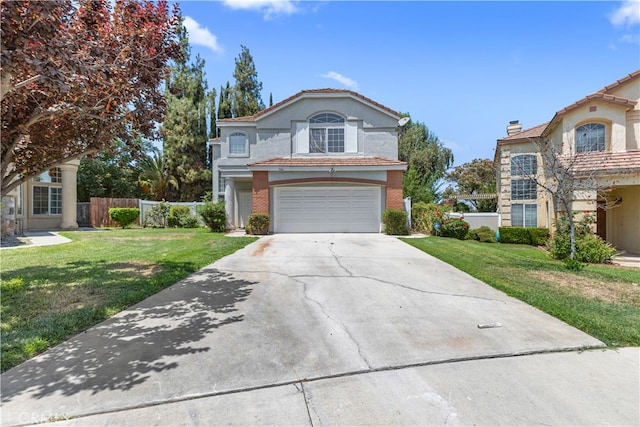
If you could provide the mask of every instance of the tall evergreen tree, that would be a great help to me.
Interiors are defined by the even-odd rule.
[[[209,93],[209,111],[210,119],[209,117],[210,122],[209,127],[209,137],[210,139],[218,137],[217,136],[216,113],[216,90],[212,89]]]
[[[230,84],[227,80],[226,87],[221,85],[218,106],[218,114],[217,116],[218,120],[233,117],[231,107],[231,89]],[[220,131],[218,128],[217,132],[217,136],[220,137]]]
[[[241,52],[235,61],[235,66],[234,75],[235,83],[232,93],[232,112],[235,117],[250,116],[265,108],[261,98],[262,84],[258,79],[258,77],[254,62],[249,50],[246,46],[241,45]]]
[[[273,106],[273,98],[272,93],[270,93],[269,100],[269,107]]]
[[[169,187],[166,195],[169,200],[182,201],[200,200],[206,191],[210,189],[211,173],[207,166],[207,119],[211,113],[211,95],[207,90],[204,69],[205,61],[199,56],[190,64],[190,50],[186,28],[180,23],[180,41],[184,60],[174,63],[166,83],[165,97],[167,106],[165,119],[162,126],[164,166],[167,174],[176,178],[178,182],[178,187]]]

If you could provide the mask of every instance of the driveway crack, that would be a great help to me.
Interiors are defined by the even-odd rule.
[[[330,243],[329,248],[329,250],[333,257],[336,262],[340,267],[342,269],[351,277],[353,277],[353,273],[348,269],[341,263],[340,259],[333,249],[333,243]]]
[[[307,397],[306,391],[304,385],[304,383],[300,382],[300,385],[307,412],[308,417],[310,426],[313,427],[313,420],[310,413],[310,409],[309,405],[310,397]]]
[[[343,278],[366,279],[377,282],[382,284],[395,286],[409,290],[425,294],[429,294],[481,300],[499,302],[506,304],[508,303],[502,299],[489,298],[471,295],[432,291],[426,290],[398,283],[384,280],[369,276],[358,275],[354,275],[345,268],[342,268],[350,274],[348,275],[337,275],[333,274],[329,275],[312,275],[308,274],[290,275],[274,271],[256,270],[224,270],[227,272],[235,274],[241,273],[250,274],[272,274],[288,278],[303,284],[305,283],[301,280],[296,279],[313,278]]]
[[[303,286],[303,295],[306,300],[312,303],[317,306],[320,312],[328,319],[339,327],[355,346],[359,356],[366,365],[368,369],[371,369],[371,365],[363,353],[360,345],[345,325],[337,319],[332,316],[327,312],[325,308],[321,302],[317,300],[312,298],[308,293],[308,284],[302,280],[291,278],[294,280],[302,284]]]

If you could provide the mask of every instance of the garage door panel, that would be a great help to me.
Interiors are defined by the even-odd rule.
[[[274,232],[379,232],[381,218],[381,187],[282,187],[275,188],[274,227]]]

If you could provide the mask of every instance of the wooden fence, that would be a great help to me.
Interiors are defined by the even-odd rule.
[[[98,198],[92,197],[90,200],[90,215],[91,225],[94,227],[117,227],[117,224],[110,219],[109,214],[109,208],[139,208],[140,199],[126,198]],[[139,218],[135,223],[139,225],[140,223]]]

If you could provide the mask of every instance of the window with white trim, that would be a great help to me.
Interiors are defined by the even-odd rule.
[[[535,200],[537,197],[537,185],[534,180],[530,179],[511,179],[511,200]]]
[[[576,153],[596,152],[605,151],[605,125],[600,123],[588,123],[576,128]]]
[[[537,156],[534,154],[524,154],[520,155],[514,156],[511,159],[511,176],[520,176],[527,175],[531,176],[537,174]]]
[[[537,198],[537,184],[534,178],[537,174],[537,156],[534,154],[522,154],[511,157],[511,200],[523,201],[528,200],[535,201]],[[516,227],[537,227],[537,203],[515,203],[511,205],[511,226]]]
[[[229,135],[229,156],[248,156],[248,138],[246,134],[239,132],[235,132]]]
[[[511,226],[516,227],[537,227],[537,204],[511,204]]]
[[[33,195],[32,212],[35,215],[62,215],[62,187],[34,186],[32,190]]]
[[[309,153],[345,153],[345,119],[338,114],[325,112],[315,115],[309,119],[310,136],[309,139]]]

